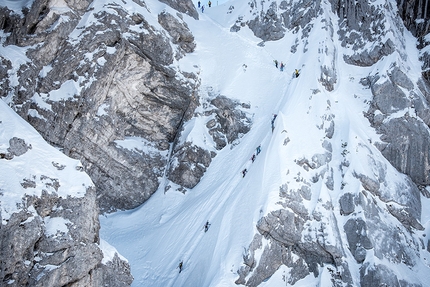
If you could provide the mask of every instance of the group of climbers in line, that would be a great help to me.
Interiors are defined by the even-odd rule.
[[[255,161],[256,157],[261,151],[261,145],[259,145],[256,149],[256,153],[253,153],[252,157],[251,158],[252,164]],[[244,178],[247,172],[248,172],[247,168],[246,168],[242,170],[242,175]]]
[[[202,6],[200,1],[198,1],[198,8],[200,8],[203,14],[204,10],[204,6],[203,4]],[[211,4],[212,4],[210,0],[208,3],[209,8],[210,6],[211,8]]]
[[[275,58],[274,63],[276,68],[278,68],[278,66],[279,66],[280,71],[283,71],[285,67],[285,65],[282,61],[279,65],[279,63]],[[295,69],[294,74],[295,77],[297,78],[299,75],[299,70],[297,69]]]

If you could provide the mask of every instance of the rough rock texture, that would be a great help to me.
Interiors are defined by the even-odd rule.
[[[104,286],[112,281],[109,277],[115,278],[117,284],[109,286],[129,286],[133,280],[128,263],[119,257],[115,260],[106,257],[99,238],[99,217],[95,188],[88,175],[84,173],[80,162],[69,158],[53,147],[46,143],[36,131],[7,106],[4,102],[0,100],[0,154],[8,155],[0,158],[0,173],[2,177],[0,185],[0,286]]]
[[[2,7],[1,28],[10,33],[5,40],[6,44],[24,47],[31,45],[26,55],[33,62],[13,68],[7,58],[1,57],[1,71],[6,74],[9,69],[16,69],[18,85],[2,80],[2,97],[7,96],[17,112],[37,129],[49,143],[63,148],[64,153],[81,161],[97,187],[99,207],[104,212],[134,208],[148,199],[158,188],[171,155],[168,151],[186,121],[190,119],[198,103],[197,89],[199,82],[194,74],[180,72],[170,67],[173,61],[194,50],[195,46],[194,39],[180,13],[173,16],[173,11],[165,10],[156,19],[162,26],[154,27],[140,14],[113,3],[98,11],[93,9],[97,3],[89,1],[66,1],[68,6],[64,9],[55,9],[55,3],[43,0],[35,1],[29,10],[24,10],[22,18]],[[198,15],[191,1],[165,1],[172,7],[197,19]],[[135,11],[148,9],[143,1],[130,1],[130,5],[136,6]],[[89,17],[92,21],[79,22]],[[196,183],[201,178],[195,175]]]
[[[116,261],[117,266],[100,264],[103,256],[98,246],[99,241],[98,234],[99,229],[98,216],[94,189],[89,189],[85,197],[81,198],[61,198],[55,195],[46,193],[39,198],[35,197],[28,197],[23,203],[21,212],[15,213],[1,229],[1,257],[9,260],[2,260],[1,268],[2,282],[8,286],[64,286],[68,284],[72,286],[101,286],[110,281],[105,278],[115,277],[119,274],[125,274],[117,279],[118,284],[109,286],[130,286],[132,279],[128,264],[121,260]],[[52,226],[64,221],[67,226],[67,232],[57,230],[52,234]],[[92,274],[100,274],[100,276],[92,278]]]
[[[429,183],[430,170],[429,141],[430,88],[425,78],[430,65],[427,53],[422,53],[424,77],[416,80],[407,73],[411,68],[399,61],[392,63],[390,67],[360,81],[372,97],[365,115],[380,136],[380,141],[373,143],[371,148],[358,144],[354,152],[365,151],[359,158],[365,158],[365,165],[371,166],[371,172],[363,174],[350,169],[351,151],[348,142],[336,143],[333,138],[339,124],[330,112],[318,116],[324,119],[319,129],[325,133],[321,139],[323,150],[312,155],[293,159],[302,170],[291,178],[288,169],[286,177],[291,181],[280,186],[278,210],[268,212],[257,224],[258,231],[243,256],[243,266],[239,268],[237,283],[249,286],[257,286],[269,278],[283,266],[283,280],[290,285],[313,273],[316,278],[322,271],[331,281],[333,286],[422,286],[399,278],[397,271],[391,264],[396,264],[405,268],[413,268],[420,253],[428,247],[416,234],[425,229],[421,224],[421,197]],[[424,15],[423,7],[426,1],[398,1],[400,16],[413,18],[402,23],[401,18],[390,11],[397,11],[392,3],[381,4],[370,1],[334,0],[330,2],[332,12],[339,16],[338,30],[327,18],[323,20],[328,39],[339,40],[344,50],[343,59],[348,64],[363,67],[377,65],[380,61],[397,53],[402,60],[406,59],[404,40],[396,41],[391,40],[403,37],[405,23],[407,28],[418,27],[420,48],[428,44],[423,37],[428,31],[428,15]],[[300,46],[306,51],[307,36],[313,31],[312,20],[325,12],[324,2],[304,1],[249,2],[252,16],[241,16],[232,27],[232,31],[239,31],[245,22],[257,37],[265,41],[275,40],[288,30],[298,34],[297,43],[290,48],[294,54]],[[320,82],[328,92],[335,90],[338,79],[335,55],[340,51],[326,42],[318,60],[321,71]],[[359,272],[345,260],[345,256],[355,259]],[[391,165],[377,159],[380,152]],[[333,193],[340,190],[339,198],[331,198]],[[338,158],[338,153],[342,154],[341,161],[332,159]],[[397,174],[398,180],[393,180],[392,174]],[[376,145],[379,151],[372,151]]]
[[[189,53],[193,52],[196,46],[194,42],[194,37],[189,30],[187,25],[185,22],[181,22],[172,15],[164,11],[164,12],[160,13],[158,17],[158,21],[169,34],[172,38],[172,42],[175,44],[179,44],[180,48],[182,49],[184,53]]]
[[[287,30],[298,32],[300,28],[306,36],[311,27],[308,25],[311,20],[315,18],[318,13],[320,13],[321,0],[315,1],[308,0],[302,1],[282,1],[278,4],[276,1],[269,2],[252,0],[248,2],[251,9],[250,13],[251,13],[250,19],[246,21],[243,17],[239,17],[235,24],[231,27],[231,32],[236,32],[246,25],[253,31],[254,35],[260,38],[264,41],[274,41],[283,38]]]
[[[199,19],[198,13],[192,1],[184,1],[166,0],[161,0],[159,1],[167,4],[176,10],[182,13],[184,13],[194,18],[195,19]]]
[[[240,138],[249,131],[252,123],[251,117],[246,111],[250,106],[236,101],[209,91],[208,98],[201,99],[200,107],[203,111],[196,111],[193,117],[198,118],[203,117],[206,122],[206,129],[210,138],[203,140],[206,142],[214,142],[213,146],[202,147],[194,145],[191,141],[186,140],[182,142],[178,139],[175,143],[173,153],[170,159],[168,171],[168,177],[171,181],[180,185],[186,188],[192,188],[198,184],[201,178],[211,162],[217,151],[223,149],[227,144],[236,145]],[[184,129],[181,136],[186,137]]]
[[[396,0],[399,11],[399,14],[403,20],[404,24],[407,28],[417,38],[419,43],[418,48],[423,50],[421,55],[421,59],[423,62],[423,77],[428,81],[430,81],[430,54],[427,48],[425,51],[424,48],[430,46],[430,41],[425,36],[430,33],[430,4],[426,1],[416,1]]]

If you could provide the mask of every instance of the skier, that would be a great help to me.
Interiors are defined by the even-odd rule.
[[[278,68],[278,62],[279,61],[275,60],[274,59],[275,67]]]
[[[283,61],[282,63],[281,61],[280,67],[280,71],[283,71],[284,67]]]
[[[245,168],[242,172],[244,178],[247,172],[247,169]]]
[[[277,114],[274,114],[274,116],[271,122],[272,128],[272,133],[273,133],[275,126],[274,127],[275,120],[277,116]]]
[[[200,8],[201,4],[200,0],[199,2],[198,0],[198,8]]]
[[[202,5],[201,8],[202,14],[204,11],[204,5]]]
[[[179,273],[181,273],[183,265],[183,261],[181,261],[178,266],[179,270]]]
[[[297,78],[299,76],[299,72],[298,69],[295,69],[295,77]]]
[[[209,224],[209,221],[207,221],[204,227],[204,231],[207,232],[211,224]]]
[[[253,162],[254,162],[256,157],[254,153],[251,158],[253,164]]]
[[[258,155],[261,151],[261,145],[259,145],[256,149],[256,154]]]
[[[209,7],[211,7],[211,1],[209,1],[208,4]]]

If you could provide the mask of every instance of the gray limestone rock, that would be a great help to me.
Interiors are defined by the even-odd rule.
[[[180,1],[172,0],[161,0],[159,1],[168,4],[169,6],[182,13],[184,13],[192,17],[197,20],[199,19],[199,16],[194,4],[191,0],[184,0]]]
[[[355,259],[360,263],[364,261],[365,254],[361,248],[368,249],[373,248],[373,245],[367,235],[367,229],[366,222],[359,218],[357,219],[349,219],[344,226],[345,234],[346,232],[349,248]],[[360,249],[357,251],[358,247]]]
[[[390,80],[396,85],[406,89],[408,90],[412,90],[414,88],[414,84],[413,83],[401,69],[397,67],[395,67],[391,72],[389,75],[390,76]]]
[[[14,137],[9,140],[10,147],[7,149],[9,153],[13,156],[20,156],[26,153],[29,148],[31,149],[31,145],[27,145],[25,141],[25,140],[15,137]]]
[[[260,38],[264,41],[275,41],[280,39],[284,37],[285,33],[285,29],[283,28],[282,21],[280,17],[277,12],[277,7],[276,2],[272,2],[269,9],[265,12],[261,11],[261,14],[254,19],[248,22],[248,26],[253,32],[256,37]]]
[[[390,114],[400,110],[404,109],[410,105],[409,101],[404,93],[397,85],[390,81],[386,81],[381,84],[376,84],[372,85],[372,93],[374,97],[374,101],[378,109],[384,114]]]
[[[190,31],[186,23],[182,21],[181,23],[177,18],[167,12],[163,12],[158,15],[158,21],[163,27],[163,28],[167,30],[169,34],[172,38],[172,42],[179,45],[182,50],[186,53],[190,53],[194,51],[196,45],[194,41],[194,37]]]
[[[355,209],[354,198],[353,194],[349,193],[346,193],[342,195],[339,200],[340,208],[340,214],[345,216],[350,214],[354,212]]]
[[[389,39],[384,43],[382,43],[373,47],[370,51],[365,50],[360,53],[356,53],[350,56],[344,54],[344,59],[346,63],[358,66],[371,66],[379,61],[383,57],[392,54],[395,50],[395,46],[393,42]]]
[[[287,246],[291,246],[300,241],[301,237],[301,233],[303,230],[305,221],[301,218],[292,212],[288,210],[281,209],[277,211],[272,212],[258,221],[257,226],[258,230],[263,236],[273,238],[273,240],[281,243]]]
[[[380,126],[379,130],[383,135],[383,141],[389,143],[387,146],[381,148],[382,154],[400,171],[410,176],[413,181],[420,185],[430,185],[430,172],[428,168],[430,165],[430,136],[429,129],[420,121],[411,117],[404,118],[395,118]]]
[[[118,254],[116,252],[113,259],[105,264],[99,264],[95,270],[90,274],[80,280],[85,284],[71,285],[71,287],[97,286],[96,284],[99,282],[104,282],[105,286],[125,287],[130,286],[133,280],[130,269],[130,265],[125,261],[119,258]],[[89,280],[87,282],[84,281],[84,278]]]
[[[168,178],[173,182],[187,188],[192,188],[198,184],[201,178],[209,166],[211,162],[211,154],[209,151],[205,150],[200,147],[193,145],[189,142],[187,142],[182,145],[176,147],[170,165],[168,172]]]
[[[412,227],[418,230],[424,230],[424,228],[414,216],[409,212],[409,208],[399,208],[392,204],[387,204],[388,211],[403,224],[406,228],[411,229],[411,226]]]
[[[232,144],[233,143],[249,131],[252,123],[250,115],[243,109],[244,105],[236,101],[230,99],[224,96],[218,96],[210,101],[208,109],[205,112],[205,116],[215,115],[215,119],[208,121],[207,127],[211,136],[216,144],[216,149],[220,150],[228,144]]]
[[[41,197],[30,196],[23,200],[21,211],[13,214],[1,228],[1,239],[0,252],[1,258],[9,258],[1,261],[1,267],[2,283],[12,287],[17,286],[63,286],[73,284],[69,286],[103,286],[110,282],[107,278],[116,278],[117,286],[129,286],[132,281],[128,264],[118,258],[115,263],[118,267],[114,268],[101,263],[103,256],[98,244],[99,240],[98,234],[99,230],[98,211],[96,204],[96,194],[94,188],[88,188],[85,196],[80,198],[62,198],[54,193],[43,193]],[[88,274],[97,274],[95,273],[105,274],[101,277],[96,276],[89,280]]]
[[[400,287],[400,285],[397,277],[389,268],[384,265],[378,264],[380,265],[372,265],[367,263],[360,268],[360,285],[363,287],[381,286]]]
[[[158,187],[160,178],[164,173],[168,159],[167,151],[181,129],[181,124],[190,118],[197,103],[195,92],[198,82],[195,76],[189,73],[180,74],[168,66],[173,62],[174,54],[170,39],[166,34],[155,30],[143,17],[122,7],[113,5],[101,12],[84,9],[89,2],[68,1],[71,10],[65,14],[47,9],[41,13],[46,2],[35,1],[30,12],[21,20],[8,16],[11,33],[7,42],[33,46],[26,55],[33,60],[33,65],[22,65],[18,73],[21,90],[12,98],[18,113],[35,127],[47,141],[62,148],[68,156],[79,158],[97,186],[99,208],[105,212],[133,208],[143,203]],[[192,51],[194,45],[191,34],[183,22],[178,20],[174,23],[167,20],[166,28],[183,51]],[[75,91],[56,101],[54,93],[66,85],[75,86]],[[183,1],[179,3],[170,3],[191,12],[195,10],[191,1]],[[94,17],[94,22],[77,28],[80,17]],[[140,148],[125,149],[123,143],[134,139]],[[20,28],[20,20],[30,23],[35,27],[24,30]],[[80,30],[79,35],[68,41],[69,34],[75,29]],[[68,18],[57,25],[52,25],[60,17]],[[49,65],[50,69],[40,73],[44,65]],[[33,96],[39,98],[41,105],[32,100]],[[3,87],[7,90],[13,87]]]

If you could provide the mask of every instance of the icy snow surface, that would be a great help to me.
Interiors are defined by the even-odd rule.
[[[341,144],[347,143],[351,165],[349,169],[367,174],[372,172],[368,162],[369,153],[380,154],[374,146],[369,144],[380,140],[363,115],[371,98],[371,92],[359,83],[360,79],[380,70],[385,72],[392,59],[386,59],[374,66],[365,68],[346,65],[342,59],[342,50],[339,43],[331,41],[321,19],[316,21],[309,37],[313,40],[306,44],[307,52],[303,53],[304,41],[299,40],[298,52],[292,54],[289,49],[295,42],[297,35],[289,33],[281,40],[274,42],[266,42],[264,47],[257,46],[261,41],[246,27],[234,34],[229,31],[241,11],[248,11],[248,1],[226,1],[212,1],[214,7],[205,9],[198,21],[184,16],[195,38],[197,45],[196,50],[174,65],[183,70],[200,73],[202,81],[200,94],[203,98],[210,90],[251,105],[251,111],[254,115],[252,128],[235,147],[228,146],[218,153],[202,180],[194,189],[183,193],[170,190],[164,193],[164,185],[142,206],[132,211],[118,212],[101,218],[101,237],[118,249],[121,254],[129,260],[134,278],[133,286],[238,286],[233,282],[238,278],[237,271],[243,262],[242,254],[256,232],[256,222],[270,211],[279,209],[279,186],[288,181],[302,169],[293,160],[324,152],[321,140],[324,136],[324,130],[318,129],[327,115],[334,114],[336,129],[332,141],[338,144],[333,150],[341,150]],[[187,124],[183,137],[201,146],[210,145],[203,139],[208,137],[197,117]],[[328,93],[318,80],[321,76],[320,65],[330,65],[333,58],[335,62],[337,81],[332,92]],[[322,188],[320,195],[312,195],[312,200],[305,207],[312,211],[318,199],[338,201],[341,180],[339,172],[334,172],[334,192],[330,193]],[[297,282],[296,286],[331,286],[330,277],[323,271],[318,279],[311,276]],[[285,286],[282,276],[289,269],[283,265],[272,277],[260,286]],[[413,43],[408,49],[409,61],[413,71],[419,71],[418,55]],[[392,183],[403,180],[382,156],[378,159],[388,166],[387,175]],[[167,7],[155,1],[147,1],[150,11],[155,15]],[[253,164],[250,159],[256,147],[261,144],[262,150]],[[275,59],[286,64],[282,73],[272,64]],[[428,229],[430,223],[428,213],[423,213],[423,225]],[[343,158],[341,154],[333,154],[333,162],[341,162]],[[207,220],[212,224],[206,234],[203,227]],[[302,70],[298,78],[292,77],[295,68]],[[273,114],[277,114],[273,134],[271,128]],[[183,271],[179,274],[178,263],[183,261]],[[226,13],[231,4],[235,7],[231,14]],[[245,168],[249,170],[243,179],[241,171]],[[414,80],[420,75],[411,73],[410,77]],[[413,271],[407,270],[404,276],[411,276]],[[287,137],[289,149],[284,148]],[[328,53],[320,53],[327,47]],[[351,268],[357,264],[351,261]],[[290,181],[292,189],[295,183]]]

